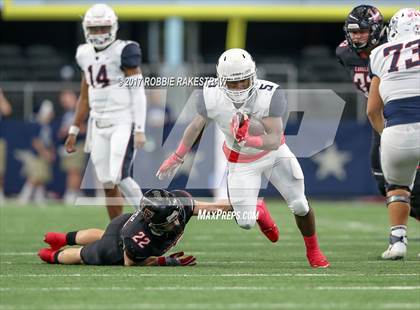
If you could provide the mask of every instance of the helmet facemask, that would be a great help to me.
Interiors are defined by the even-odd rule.
[[[115,41],[116,35],[117,34],[113,34],[112,30],[112,26],[95,26],[91,27],[87,27],[86,34],[86,41],[91,44],[96,48],[99,49],[103,49],[109,45],[114,41]],[[99,31],[101,30],[105,30],[103,32]]]
[[[248,102],[252,97],[255,92],[256,86],[256,76],[254,73],[253,75],[244,79],[231,81],[227,81],[223,84],[222,89],[226,97],[232,102],[234,106],[238,109]],[[228,85],[236,82],[240,83],[245,81],[249,81],[248,87],[241,89],[236,89],[232,88]]]
[[[179,211],[175,210],[165,219],[167,220],[161,223],[156,223],[150,222],[149,226],[153,233],[157,235],[172,234],[179,234],[183,232]]]

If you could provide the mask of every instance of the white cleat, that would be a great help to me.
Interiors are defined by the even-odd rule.
[[[395,260],[404,259],[406,255],[407,251],[407,246],[405,242],[399,241],[389,245],[388,249],[384,252],[382,254],[382,259],[387,260]]]

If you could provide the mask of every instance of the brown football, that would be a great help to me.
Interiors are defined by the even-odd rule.
[[[250,135],[253,136],[258,136],[266,134],[265,128],[263,122],[259,119],[250,116],[250,121],[249,130],[248,130]]]

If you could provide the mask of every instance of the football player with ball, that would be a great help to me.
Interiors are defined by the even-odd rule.
[[[257,222],[264,234],[273,242],[278,241],[279,231],[263,201],[258,200],[262,174],[266,176],[281,194],[295,217],[297,225],[303,236],[306,248],[306,254],[310,265],[315,268],[326,268],[330,263],[319,248],[315,228],[315,215],[305,196],[303,172],[296,158],[285,143],[282,118],[286,114],[287,106],[284,91],[274,82],[257,79],[255,62],[247,51],[235,48],[227,50],[220,56],[217,66],[218,85],[205,85],[197,106],[198,113],[186,129],[177,149],[162,164],[157,173],[160,180],[174,175],[208,121],[213,120],[224,134],[225,138],[223,149],[228,161],[228,193],[231,206],[235,212],[237,224],[244,229],[251,229]],[[250,212],[257,216],[249,217]]]

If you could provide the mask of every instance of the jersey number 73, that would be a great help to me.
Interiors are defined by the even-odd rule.
[[[384,57],[386,57],[390,55],[393,50],[391,65],[388,71],[388,73],[399,71],[398,63],[399,61],[401,52],[405,49],[415,46],[412,50],[413,57],[405,60],[405,64],[407,69],[420,65],[420,39],[418,39],[413,41],[407,42],[405,45],[402,43],[397,44],[386,47],[383,51]],[[413,58],[418,58],[414,61]]]

